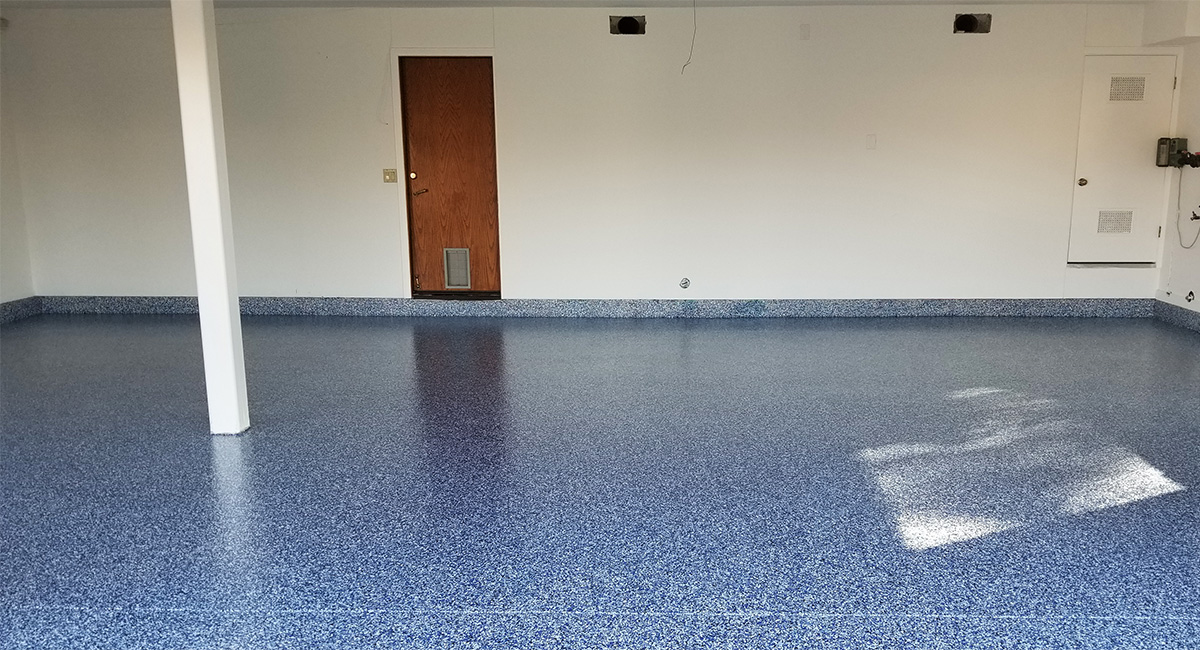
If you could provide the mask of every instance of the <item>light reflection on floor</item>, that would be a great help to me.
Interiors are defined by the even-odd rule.
[[[861,450],[859,454],[894,513],[895,527],[902,545],[912,550],[923,550],[991,535],[1033,522],[1096,511],[1181,491],[1186,489],[1129,449],[1096,439],[1086,422],[1064,417],[1054,400],[1032,398],[1020,393],[995,387],[975,387],[946,394],[947,401],[960,403],[976,423],[956,442],[903,442]]]
[[[250,474],[247,463],[249,440],[245,436],[216,435],[211,437],[213,492],[215,496],[215,529],[217,535],[213,542],[213,558],[215,574],[219,576],[218,585],[243,610],[262,606],[259,598],[260,588],[256,563],[257,550],[254,541],[255,518]],[[248,647],[253,631],[244,618],[227,616],[218,622],[230,649],[235,650]]]

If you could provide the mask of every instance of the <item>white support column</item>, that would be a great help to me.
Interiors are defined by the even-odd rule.
[[[249,421],[228,185],[228,176],[217,56],[213,0],[171,0],[171,6],[186,170],[210,426],[213,434],[236,434],[248,429]]]

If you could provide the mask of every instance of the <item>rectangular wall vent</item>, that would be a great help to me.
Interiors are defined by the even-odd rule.
[[[1110,83],[1110,90],[1109,101],[1144,101],[1146,85],[1146,76],[1112,76]]]
[[[469,252],[468,248],[444,248],[445,289],[471,289]]]
[[[610,18],[610,33],[616,35],[641,35],[646,33],[646,16],[642,15],[638,16],[622,16],[612,15]]]
[[[1132,227],[1133,211],[1125,210],[1101,210],[1099,214],[1097,234],[1127,234],[1132,233]]]
[[[959,34],[988,34],[991,30],[992,14],[986,13],[979,13],[977,14],[956,14],[953,26],[954,33]]]

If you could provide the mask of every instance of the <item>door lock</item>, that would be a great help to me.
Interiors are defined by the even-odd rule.
[[[1079,178],[1077,182],[1078,186],[1085,186],[1088,184],[1088,180],[1085,178]]]

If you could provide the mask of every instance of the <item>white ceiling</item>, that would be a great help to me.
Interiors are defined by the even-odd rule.
[[[515,6],[568,7],[692,7],[694,1],[699,7],[854,5],[990,5],[1013,4],[1142,4],[1152,1],[1184,1],[1180,0],[215,0],[218,7],[492,7]],[[0,0],[0,7],[127,7],[168,6],[169,0]]]

